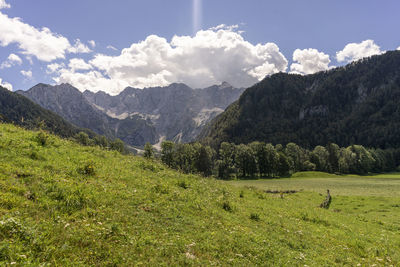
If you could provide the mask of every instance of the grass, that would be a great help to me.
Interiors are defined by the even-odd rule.
[[[224,182],[176,172],[156,162],[146,160],[140,157],[128,156],[94,147],[86,147],[49,135],[44,145],[37,141],[38,132],[26,131],[11,125],[2,124],[0,128],[0,265],[14,265],[97,266],[231,266],[257,265],[264,266],[305,266],[359,265],[395,266],[400,263],[400,219],[400,198],[380,196],[334,195],[330,210],[317,208],[325,197],[314,191],[305,191],[283,197],[267,194],[257,188],[236,187]]]
[[[320,193],[325,193],[328,188],[334,196],[370,196],[393,197],[400,196],[400,173],[383,174],[367,176],[347,175],[340,175],[318,172],[300,172],[294,174],[291,178],[271,179],[245,180],[231,181],[230,184],[237,186],[248,186],[257,188],[261,190],[301,190]]]

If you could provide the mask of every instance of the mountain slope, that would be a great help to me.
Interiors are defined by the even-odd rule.
[[[43,120],[44,125],[44,129],[63,137],[72,137],[80,131],[86,131],[89,135],[93,136],[93,133],[79,128],[71,124],[58,115],[50,111],[45,109],[23,96],[12,92],[0,86],[0,121],[12,123],[28,128],[37,128]]]
[[[334,195],[330,211],[316,207],[325,198],[317,192],[301,192],[286,195],[282,198],[253,188],[236,188],[222,182],[175,172],[156,162],[133,156],[125,156],[116,152],[102,150],[97,147],[86,147],[52,136],[47,145],[41,146],[36,141],[37,132],[23,130],[15,126],[0,124],[0,245],[0,265],[33,266],[43,265],[66,266],[294,266],[308,266],[379,265],[398,265],[400,258],[397,212],[399,198]]]
[[[90,104],[79,90],[68,84],[63,84],[56,86],[52,86],[44,84],[39,84],[27,91],[18,91],[18,93],[29,98],[43,107],[52,111],[58,114],[70,122],[78,126],[90,129],[99,134],[104,135],[110,138],[119,138],[129,145],[138,146],[142,145],[147,142],[156,142],[155,132],[152,126],[144,120],[136,116],[131,116],[120,120],[110,117],[94,107]]]
[[[239,143],[247,143],[256,140],[270,142],[275,144],[293,142],[308,148],[333,142],[341,146],[346,146],[352,144],[359,144],[370,147],[400,147],[400,102],[400,51],[392,51],[379,56],[375,56],[335,69],[306,76],[280,73],[267,78],[244,92],[238,101],[231,105],[224,113],[219,116],[200,134],[199,139],[205,142],[216,146],[224,141]]]
[[[159,137],[178,142],[188,142],[194,140],[206,123],[222,112],[231,103],[238,99],[244,89],[237,89],[226,83],[203,89],[193,89],[183,84],[172,84],[166,87],[158,87],[141,89],[127,88],[117,96],[111,96],[103,92],[94,93],[87,91],[84,94],[88,101],[105,112],[109,115],[120,119],[130,115],[137,115],[146,120],[151,121],[155,128]]]

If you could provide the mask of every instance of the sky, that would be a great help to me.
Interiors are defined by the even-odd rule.
[[[295,73],[304,75],[322,71],[373,55],[400,48],[400,15],[400,1],[396,0],[334,0],[275,0],[148,0],[144,1],[128,0],[111,1],[99,0],[73,0],[65,1],[43,0],[0,0],[0,84],[12,90],[26,90],[38,83],[60,84],[69,83],[81,90],[104,91],[110,94],[117,94],[128,86],[139,88],[167,85],[176,82],[185,83],[194,88],[202,88],[226,81],[237,87],[247,87],[274,73],[281,72]]]

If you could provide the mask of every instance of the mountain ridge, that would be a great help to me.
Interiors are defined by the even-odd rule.
[[[229,83],[224,82],[220,85],[216,85],[201,89],[193,89],[182,83],[174,83],[165,87],[154,87],[142,89],[127,87],[118,95],[113,96],[101,91],[94,93],[90,91],[81,92],[76,88],[68,84],[62,84],[54,86],[39,84],[26,91],[17,91],[22,95],[26,96],[42,106],[55,112],[74,124],[91,129],[97,133],[112,137],[118,137],[129,145],[141,146],[148,142],[156,144],[165,139],[172,140],[176,142],[189,142],[194,140],[204,126],[213,118],[222,112],[227,106],[238,98],[244,89],[232,87]]]
[[[253,141],[263,141],[275,144],[286,144],[290,142],[294,142],[304,147],[308,148],[333,142],[341,146],[360,144],[365,146],[386,148],[393,147],[400,147],[400,141],[397,137],[400,133],[400,109],[397,104],[400,100],[400,51],[390,51],[384,54],[363,59],[335,69],[304,76],[293,74],[279,73],[266,78],[259,83],[247,89],[238,100],[232,104],[206,127],[197,138],[203,142],[216,146],[225,141],[237,143],[249,143]]]

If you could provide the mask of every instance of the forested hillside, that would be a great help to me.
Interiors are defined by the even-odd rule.
[[[89,131],[80,129],[66,121],[58,115],[50,111],[45,109],[23,96],[12,92],[0,86],[0,121],[11,123],[22,126],[29,129],[42,128],[63,137],[71,137],[80,132],[81,131],[86,131],[89,135],[94,136],[94,134]]]
[[[238,143],[249,143],[253,141],[262,141],[274,144],[285,144],[292,142],[306,148],[333,143],[343,146],[358,144],[368,147],[385,148],[395,148],[400,147],[400,75],[400,51],[390,51],[385,54],[368,58],[328,71],[305,76],[281,73],[268,77],[259,83],[245,91],[237,102],[228,107],[226,111],[213,120],[209,126],[204,129],[198,138],[204,143],[217,146],[224,141]]]

